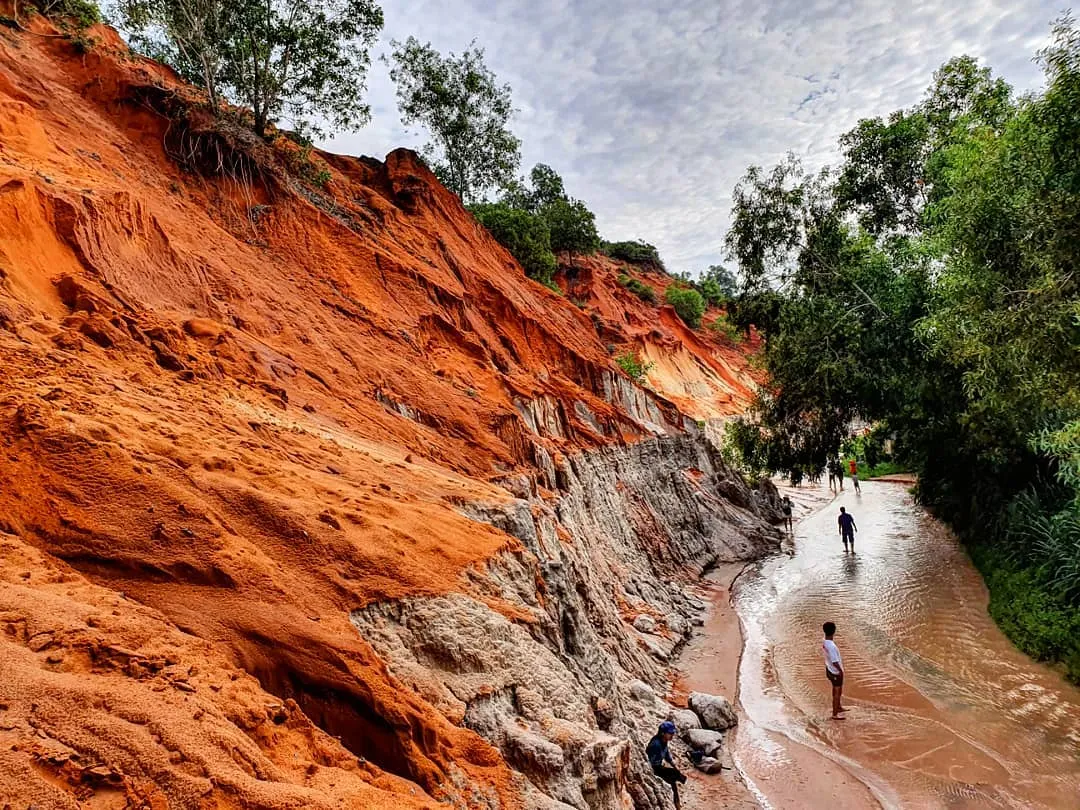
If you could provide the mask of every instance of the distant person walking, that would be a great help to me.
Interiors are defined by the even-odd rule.
[[[835,468],[839,491],[843,491],[844,487],[844,474],[842,462],[838,459],[835,462]]]
[[[837,628],[833,622],[829,621],[823,624],[824,639],[822,645],[827,677],[832,687],[832,719],[844,720],[843,714],[846,710],[841,703],[844,677],[844,672],[840,653],[833,639]]]
[[[675,767],[668,746],[677,731],[675,724],[669,720],[660,724],[658,732],[649,742],[646,748],[646,754],[654,773],[672,787],[675,808],[681,808],[678,785],[686,783],[687,777]]]
[[[857,464],[856,460],[853,458],[849,460],[849,473],[854,486],[855,491],[857,494],[861,494],[860,485],[858,475]]]
[[[785,495],[782,500],[781,505],[784,516],[784,520],[786,528],[789,533],[792,532],[792,523],[793,505],[788,495]]]
[[[851,552],[854,553],[855,534],[858,530],[854,519],[852,515],[846,512],[845,507],[841,506],[838,518],[838,527],[844,544],[845,552],[847,552],[849,541],[851,548]]]
[[[835,490],[836,480],[836,463],[832,460],[827,461],[828,479],[828,483],[830,491]]]

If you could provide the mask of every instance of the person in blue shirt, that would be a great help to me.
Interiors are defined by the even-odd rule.
[[[854,552],[855,533],[857,529],[854,518],[851,514],[847,513],[844,507],[840,507],[840,513],[838,517],[838,526],[844,544],[845,552],[848,552],[848,545],[850,541],[852,554]]]
[[[649,742],[646,748],[646,754],[654,773],[672,787],[675,807],[680,808],[680,799],[678,789],[678,784],[685,784],[688,778],[675,767],[668,746],[677,731],[675,724],[669,720],[660,724],[658,732]]]

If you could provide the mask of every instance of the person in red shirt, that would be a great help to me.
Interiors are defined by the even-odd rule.
[[[861,492],[858,475],[856,460],[853,458],[849,460],[849,468],[850,476],[857,494],[861,494]]]

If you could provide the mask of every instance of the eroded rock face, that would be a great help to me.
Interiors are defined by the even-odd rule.
[[[704,443],[690,436],[657,438],[631,447],[604,449],[566,459],[557,473],[565,488],[556,502],[520,499],[507,504],[466,506],[467,513],[520,538],[526,553],[502,555],[472,575],[470,593],[374,605],[353,613],[353,623],[389,664],[391,672],[456,724],[464,725],[495,745],[512,767],[532,783],[532,805],[583,808],[663,808],[666,794],[647,770],[642,750],[660,721],[674,716],[684,732],[701,725],[694,711],[675,710],[657,695],[667,690],[666,661],[679,649],[705,605],[684,595],[680,584],[696,577],[716,561],[754,558],[775,547],[777,535],[753,510],[734,505],[721,491],[741,487],[740,500],[753,498]],[[723,708],[707,701],[701,708],[714,723]],[[648,616],[650,632],[642,632],[643,618]]]

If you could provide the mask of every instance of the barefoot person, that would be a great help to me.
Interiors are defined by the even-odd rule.
[[[786,529],[790,534],[792,531],[792,521],[793,505],[789,496],[785,495],[782,500],[781,505]]]
[[[857,463],[854,458],[849,460],[849,469],[850,477],[854,486],[855,491],[857,494],[861,494],[860,483],[859,483]]]
[[[850,543],[852,553],[854,553],[855,532],[858,530],[854,519],[851,514],[847,513],[845,507],[840,507],[840,513],[838,517],[838,527],[844,544],[845,552],[848,552],[848,544]]]
[[[843,714],[845,710],[841,703],[844,675],[840,653],[833,639],[836,629],[835,624],[830,621],[824,623],[823,628],[825,638],[822,643],[822,648],[825,661],[827,677],[832,687],[832,719],[844,719]]]
[[[675,724],[669,720],[660,724],[658,732],[649,742],[646,749],[646,754],[654,773],[661,779],[671,785],[673,792],[674,805],[677,809],[681,807],[678,789],[678,785],[686,783],[687,777],[675,767],[668,746],[677,731]]]

